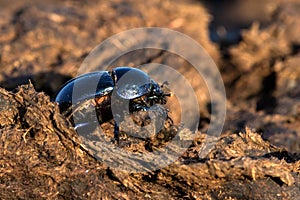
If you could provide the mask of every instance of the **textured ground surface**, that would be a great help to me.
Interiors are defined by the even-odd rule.
[[[300,2],[296,0],[280,1],[230,1],[215,3],[216,1],[118,1],[50,1],[46,2],[34,1],[18,1],[14,3],[0,0],[0,186],[0,199],[148,199],[297,199],[300,195],[300,131],[299,127],[300,117],[300,44],[299,35],[300,20],[299,16]],[[168,123],[156,138],[149,140],[137,140],[123,134],[120,146],[111,143],[113,125],[110,121],[101,126],[105,133],[101,137],[105,142],[96,155],[85,145],[66,119],[59,113],[58,106],[50,101],[64,82],[77,75],[81,63],[88,53],[103,40],[114,34],[133,28],[150,26],[167,27],[189,35],[203,46],[219,67],[227,91],[227,114],[223,133],[220,138],[209,137],[205,135],[210,117],[209,105],[210,101],[206,86],[200,77],[196,77],[189,63],[168,53],[155,50],[139,51],[126,57],[121,57],[113,63],[112,67],[123,65],[134,66],[154,62],[169,65],[183,74],[190,81],[198,97],[201,113],[199,130],[195,139],[190,142],[188,130],[184,130],[176,137],[173,132],[181,128]],[[170,165],[150,172],[134,173],[119,170],[110,166],[106,160],[121,166],[126,154],[151,152],[167,144],[169,136],[192,145]],[[180,115],[176,99],[171,99],[169,103],[171,117],[176,123]],[[143,160],[136,159],[138,165],[127,160],[127,165],[139,169],[144,169]],[[211,152],[204,157],[200,156],[202,148],[215,143]],[[170,151],[175,152],[180,151],[179,146],[170,146]],[[124,154],[113,153],[116,148],[120,148]],[[115,155],[112,159],[107,155]]]

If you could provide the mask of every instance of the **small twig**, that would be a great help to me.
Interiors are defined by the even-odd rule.
[[[23,137],[24,142],[27,143],[26,136],[28,133],[33,127],[32,125],[31,127],[27,129],[25,133],[24,133],[22,137]]]

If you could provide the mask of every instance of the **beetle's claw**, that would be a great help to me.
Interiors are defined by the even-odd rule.
[[[117,139],[115,138],[111,140],[113,144],[118,145],[119,145],[119,139]]]

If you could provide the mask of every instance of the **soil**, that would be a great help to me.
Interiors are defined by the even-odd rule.
[[[0,184],[0,199],[264,199],[298,199],[300,195],[300,77],[300,44],[299,35],[300,20],[299,15],[300,1],[292,0],[261,1],[255,0],[237,1],[163,1],[155,0],[143,2],[130,0],[93,1],[16,1],[13,5],[10,1],[2,0],[0,4]],[[206,134],[211,115],[209,107],[212,103],[203,79],[196,77],[190,63],[169,53],[149,49],[121,57],[110,66],[133,66],[154,62],[171,66],[190,80],[198,99],[201,117],[199,123],[199,127],[194,139],[190,140],[191,131],[177,124],[180,118],[177,99],[171,98],[168,103],[171,119],[157,135],[141,140],[121,132],[120,144],[113,143],[113,120],[100,125],[103,132],[101,139],[103,146],[98,146],[94,143],[84,144],[68,119],[61,114],[57,103],[53,102],[56,93],[65,82],[77,75],[82,62],[92,49],[107,38],[117,33],[137,27],[164,27],[179,31],[191,37],[202,45],[218,66],[225,85],[227,100],[227,109],[226,120],[221,137],[215,137]],[[168,145],[168,151],[181,154],[172,162],[158,169],[145,165],[144,160],[136,157],[134,162],[123,158],[127,155],[140,155],[150,153],[167,146],[174,137],[182,144],[189,144],[184,152],[180,152],[180,145]],[[208,154],[201,156],[201,150],[213,146]],[[139,172],[118,169],[126,166]],[[161,160],[169,160],[173,154],[170,154]],[[122,149],[121,153],[116,153],[115,149]]]

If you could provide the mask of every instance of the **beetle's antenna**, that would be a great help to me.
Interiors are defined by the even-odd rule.
[[[163,94],[163,96],[167,96],[170,97],[174,95],[172,94],[174,93],[171,92]]]
[[[168,81],[164,81],[161,85],[160,87],[162,88],[163,87],[166,85],[169,85]]]

